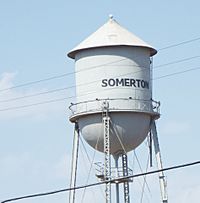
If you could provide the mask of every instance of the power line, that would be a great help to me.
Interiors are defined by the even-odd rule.
[[[4,100],[0,100],[0,103],[8,102],[13,101],[20,100],[22,99],[34,97],[46,94],[53,93],[60,91],[62,91],[74,88],[76,87],[76,85],[72,85],[72,86],[60,88],[55,89],[47,91],[37,93],[23,96],[21,97],[17,97],[9,99]],[[191,60],[197,58],[199,58],[200,56],[200,55],[196,55],[198,56],[188,57],[190,58],[185,58],[180,60],[172,61],[168,63],[163,64],[155,66],[154,68],[153,66],[153,69],[157,69],[162,67],[175,64]],[[91,83],[85,83],[83,84],[77,85],[79,86],[83,86]],[[140,70],[140,71],[131,72],[132,74],[137,73],[141,71],[145,71],[144,70]],[[96,82],[98,82],[97,80]],[[92,83],[94,82],[90,82]]]
[[[59,75],[46,78],[42,79],[29,82],[17,85],[9,88],[1,89],[0,88],[0,92],[1,92],[17,88],[31,85],[38,83],[39,83],[51,80],[60,78],[65,77],[69,75],[71,75],[75,73],[75,71],[71,72],[64,74]],[[200,40],[200,37],[196,38],[190,40],[184,41],[174,44],[158,49],[158,51],[160,51],[171,48],[179,46],[185,44],[190,43],[195,41]],[[99,66],[95,66],[93,67],[89,67],[88,69],[96,67],[100,67]],[[110,62],[111,64],[116,62]],[[123,58],[122,60],[124,60]]]
[[[200,68],[200,67],[195,67],[197,68],[193,68],[182,71],[177,72],[165,75],[154,78],[153,80],[156,80],[168,77],[181,74],[188,72],[195,71],[195,70],[199,70]]]
[[[38,80],[25,83],[21,84],[11,87],[3,89],[0,89],[0,93],[1,92],[9,90],[14,89],[21,87],[32,85],[38,83],[39,83],[51,80],[60,78],[65,77],[70,74],[73,74],[71,73],[66,73],[68,74],[64,74],[50,77]]]
[[[66,100],[70,99],[75,97],[76,96],[72,96],[70,97],[66,97],[58,99],[49,100],[41,102],[30,104],[19,106],[11,107],[3,109],[0,109],[0,112],[12,110],[15,110],[29,107],[36,106],[44,104],[52,103]]]
[[[190,43],[196,41],[200,40],[200,37],[192,39],[185,41],[184,41],[174,44],[168,46],[158,49],[158,51],[160,51],[172,48],[182,45]]]
[[[33,97],[47,94],[52,93],[53,93],[57,92],[62,91],[73,88],[74,87],[76,86],[70,86],[72,87],[67,87],[59,88],[51,90],[46,91],[33,94],[23,96],[19,97],[17,97],[9,99],[4,100],[0,100],[0,103],[3,103],[13,101],[19,100],[27,98],[29,98]]]
[[[155,170],[143,173],[140,173],[135,175],[131,175],[119,178],[113,179],[109,181],[104,181],[90,184],[79,186],[72,188],[67,188],[53,191],[49,192],[40,193],[23,196],[9,199],[3,201],[0,203],[5,203],[19,200],[31,198],[44,196],[51,195],[59,193],[66,192],[72,190],[78,190],[82,189],[96,186],[108,183],[110,182],[113,183],[116,181],[124,180],[124,178],[136,178],[138,177],[150,175],[164,171],[169,171],[177,169],[183,168],[200,164],[200,160],[198,161],[192,162],[184,164],[172,166],[173,167],[169,167],[159,170]]]
[[[126,59],[123,59],[115,61],[105,63],[105,64],[98,65],[89,67],[82,70],[70,72],[68,73],[59,75],[46,78],[42,79],[29,82],[17,85],[12,87],[1,89],[0,88],[0,92],[9,91],[7,90],[15,89],[21,87],[32,85],[39,83],[40,83],[52,80],[57,79],[71,75],[73,75],[73,74],[88,70],[95,68],[97,68],[108,65],[119,62],[124,60],[128,60]]]
[[[172,61],[164,64],[158,65],[153,67],[153,69],[155,69],[166,66],[175,64],[187,61],[192,60],[198,58],[200,58],[200,55],[195,55],[197,56],[193,56],[191,57],[185,58],[178,60]]]
[[[70,97],[66,97],[58,99],[49,100],[42,102],[35,103],[26,105],[19,106],[6,108],[2,109],[0,109],[0,112],[12,110],[16,110],[18,109],[30,107],[44,104],[57,102],[70,99],[76,98],[78,96],[68,96]],[[198,70],[200,69],[200,67],[195,67],[197,68],[193,68],[182,71],[177,72],[170,74],[165,75],[158,77],[152,79],[152,80],[156,80],[164,78],[169,77],[176,75],[182,74],[188,72]],[[86,94],[79,95],[79,97],[85,96],[87,95],[96,93],[96,91],[94,92],[90,92]],[[106,89],[108,90],[115,89],[117,88],[109,88],[111,89]],[[98,81],[94,81],[92,82],[96,82]],[[103,90],[101,91],[105,91],[107,90]]]

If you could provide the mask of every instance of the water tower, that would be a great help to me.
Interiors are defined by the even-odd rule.
[[[112,181],[112,179],[128,176],[130,171],[128,167],[127,154],[129,151],[133,150],[142,143],[148,134],[152,134],[157,161],[159,169],[162,169],[162,165],[155,124],[155,120],[159,118],[159,103],[152,100],[152,56],[158,52],[155,49],[122,27],[110,16],[109,20],[101,27],[76,47],[68,53],[69,58],[75,59],[76,98],[76,102],[69,107],[72,112],[69,120],[75,124],[72,170],[71,179],[71,187],[75,187],[78,151],[79,135],[83,136],[87,143],[95,149],[104,153],[105,159],[103,171],[98,175],[103,181],[107,180],[105,191],[106,203],[111,203],[111,182],[116,185],[116,203],[119,203],[119,184],[124,184],[124,203],[130,203],[129,184],[130,178],[125,178],[120,181]],[[167,203],[166,186],[164,175],[161,171],[159,175],[161,188],[162,202]],[[117,170],[114,177],[111,168],[111,154],[115,160],[115,166]],[[75,202],[75,191],[70,192],[70,203]],[[121,170],[118,166],[121,159]]]

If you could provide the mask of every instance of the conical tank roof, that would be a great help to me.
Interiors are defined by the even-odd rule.
[[[115,46],[127,46],[142,47],[149,48],[150,50],[150,56],[154,56],[157,52],[154,48],[139,38],[129,31],[118,24],[113,18],[114,17],[110,17],[110,18],[107,23],[106,23],[82,42],[68,53],[69,57],[74,59],[77,52],[87,49],[102,47]]]

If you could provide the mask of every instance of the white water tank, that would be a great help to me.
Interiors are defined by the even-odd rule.
[[[81,134],[88,143],[90,145],[97,150],[103,152],[104,141],[102,117],[102,113],[105,103],[108,107],[110,122],[110,141],[111,145],[110,150],[111,154],[116,154],[124,151],[128,152],[134,149],[143,142],[147,135],[150,127],[151,120],[159,117],[158,106],[154,106],[152,98],[151,61],[150,58],[158,52],[155,49],[122,27],[111,17],[108,22],[101,27],[94,33],[67,54],[70,58],[75,59],[76,98],[76,104],[71,105],[72,114],[70,118],[70,122],[78,122]]]

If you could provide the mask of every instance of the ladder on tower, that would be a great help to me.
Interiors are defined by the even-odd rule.
[[[104,145],[105,161],[104,172],[105,180],[109,182],[106,182],[105,194],[106,196],[106,203],[111,203],[111,166],[110,149],[110,118],[108,114],[109,105],[107,101],[104,101],[103,106],[103,110],[102,115],[103,121],[104,139]]]
[[[123,172],[123,176],[126,177],[129,175],[128,172],[128,165],[127,154],[122,154],[122,162]],[[125,180],[124,183],[124,203],[130,203],[129,187],[129,180]]]

